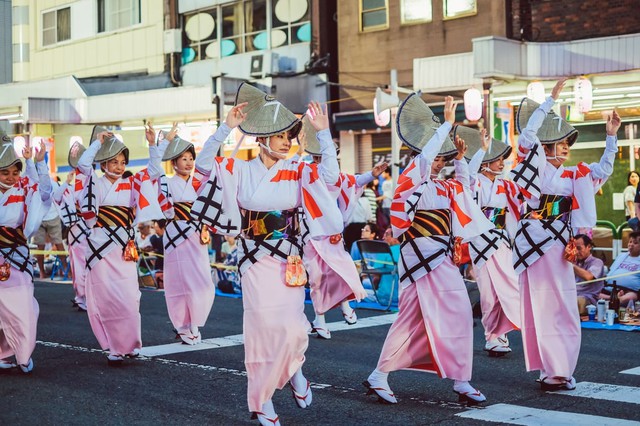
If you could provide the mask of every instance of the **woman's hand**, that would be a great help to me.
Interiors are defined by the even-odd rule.
[[[565,85],[568,79],[569,78],[565,77],[559,80],[558,80],[551,93],[551,97],[555,100],[557,100]]]
[[[233,107],[229,112],[226,117],[225,122],[229,128],[233,128],[238,127],[246,118],[246,114],[242,111],[248,104],[248,102],[244,102]]]
[[[33,151],[29,141],[26,141],[26,143],[22,150],[22,155],[25,160],[31,159],[33,155]]]
[[[320,103],[316,101],[313,101],[309,103],[308,107],[311,114],[309,118],[309,121],[316,130],[319,131],[324,130],[329,128],[329,120],[327,110],[327,106],[322,107]]]
[[[170,143],[174,139],[178,132],[178,122],[174,122],[170,131],[166,134],[165,133],[164,139],[169,141]]]
[[[457,107],[457,103],[454,100],[452,96],[447,96],[446,98],[445,96],[444,117],[446,122],[448,122],[453,125],[455,121],[455,112]]]
[[[380,176],[382,172],[384,172],[388,167],[388,163],[384,161],[377,163],[371,170],[372,175],[376,178]]]
[[[152,123],[150,122],[149,121],[145,127],[145,136],[149,146],[155,146],[156,144],[156,133],[152,126]]]
[[[70,185],[74,182],[75,178],[75,173],[73,172],[69,172],[66,177],[66,182],[69,186]]]
[[[41,162],[44,161],[45,155],[47,151],[46,150],[46,146],[44,140],[40,142],[39,150],[36,152],[34,160],[37,162]]]
[[[468,148],[464,140],[458,135],[456,135],[454,140],[454,144],[456,148],[458,153],[455,158],[457,160],[462,160]]]
[[[607,135],[612,136],[616,136],[618,131],[621,126],[621,119],[616,110],[613,110],[612,114],[607,117],[606,130]]]
[[[481,133],[481,149],[486,152],[487,152],[490,146],[491,142],[491,138],[488,134],[487,128],[483,128],[480,133]]]

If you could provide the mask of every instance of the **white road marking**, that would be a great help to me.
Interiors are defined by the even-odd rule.
[[[640,375],[640,367],[637,367],[635,368],[624,370],[619,373],[624,374]]]
[[[474,409],[455,415],[464,418],[506,424],[512,424],[528,426],[546,426],[550,425],[559,426],[573,426],[577,424],[582,426],[599,425],[597,426],[620,425],[632,425],[639,426],[640,422],[569,412],[539,409],[507,404],[496,404],[480,409]]]
[[[180,343],[174,343],[162,345],[143,347],[140,353],[141,355],[151,357],[171,354],[206,350],[243,345],[243,334],[207,339],[203,339],[201,343],[193,346]],[[349,325],[343,321],[328,323],[328,327],[331,332],[351,330],[391,324],[397,318],[397,314],[388,314],[358,319],[357,324]]]
[[[571,391],[549,392],[550,393],[559,394],[574,397],[579,397],[613,401],[637,404],[640,404],[640,388],[636,387],[586,382],[578,382],[575,390]]]

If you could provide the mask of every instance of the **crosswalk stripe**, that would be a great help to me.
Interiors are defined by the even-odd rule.
[[[640,422],[576,413],[539,409],[508,404],[495,404],[482,409],[474,409],[456,414],[456,416],[469,419],[491,422],[529,426],[546,426],[550,425],[559,426],[572,426],[578,424],[582,426],[596,425],[603,426],[632,426],[630,425],[639,426]]]
[[[640,367],[637,367],[635,368],[624,370],[619,373],[624,374],[640,375]]]
[[[140,352],[141,355],[149,357],[161,356],[171,354],[206,350],[243,345],[243,334],[237,334],[223,337],[207,339],[203,339],[201,343],[193,346],[180,343],[174,343],[162,345],[143,347]],[[397,314],[388,314],[358,319],[357,324],[349,325],[343,321],[328,323],[328,327],[331,332],[358,329],[371,327],[391,324],[397,318]]]
[[[621,402],[637,404],[640,404],[640,388],[636,387],[625,386],[587,382],[579,382],[574,391],[550,392],[551,393],[560,394],[573,397],[580,397],[597,399]]]

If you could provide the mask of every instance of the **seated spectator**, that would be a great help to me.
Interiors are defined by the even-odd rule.
[[[391,226],[385,230],[383,236],[383,240],[389,244],[393,257],[394,261],[397,263],[400,257],[400,242],[397,238],[393,237],[392,230]]]
[[[237,270],[231,269],[219,269],[217,273],[218,275],[218,288],[225,293],[238,294],[242,293],[240,278]],[[221,251],[226,254],[224,262],[224,266],[232,266],[237,267],[238,263],[238,247],[234,237],[225,236],[225,241],[222,245]]]
[[[52,204],[43,219],[39,228],[33,237],[32,241],[40,251],[44,250],[48,241],[52,244],[51,250],[56,251],[65,251],[63,240],[62,225],[62,221],[55,205]],[[42,279],[46,278],[44,255],[36,255],[39,272],[39,277]],[[65,255],[58,255],[62,265],[61,276],[67,268],[67,260]],[[56,180],[51,179],[52,185],[54,192],[59,185]]]
[[[224,263],[227,259],[228,255],[232,252],[237,249],[236,240],[236,238],[231,236],[224,236],[225,242],[222,243],[220,251],[221,251],[221,257]]]
[[[347,219],[343,235],[346,250],[350,251],[354,242],[358,240],[358,236],[361,235],[361,231],[366,224],[374,220],[368,198],[363,194],[358,200],[350,215]]]
[[[640,272],[640,232],[633,232],[629,235],[628,252],[620,254],[615,260],[610,269],[608,276],[613,276],[631,272]],[[614,278],[606,281],[610,284],[615,280],[619,289],[618,295],[620,299],[621,306],[626,306],[630,300],[638,300],[638,293],[640,290],[640,274],[635,274]],[[609,299],[612,286],[608,286],[601,292],[600,296],[605,299]]]
[[[135,242],[137,246],[140,251],[150,251],[151,249],[150,237],[153,231],[151,222],[142,222],[138,224],[136,233]]]
[[[369,223],[364,225],[361,229],[361,234],[360,239],[375,240],[378,232],[377,226],[373,223]],[[357,246],[354,241],[351,247],[350,254],[353,260],[356,261],[362,260],[361,254]]]
[[[574,237],[576,252],[576,262],[573,266],[577,288],[577,301],[580,315],[587,315],[586,306],[590,304],[596,304],[604,284],[603,280],[588,284],[580,285],[579,282],[588,281],[603,277],[604,273],[604,265],[602,260],[592,256],[593,242],[586,234],[579,234]]]
[[[153,227],[156,233],[149,236],[150,248],[151,255],[156,257],[154,265],[154,269],[156,272],[155,278],[159,289],[163,289],[163,277],[164,251],[163,236],[165,231],[166,223],[165,219],[153,220]]]

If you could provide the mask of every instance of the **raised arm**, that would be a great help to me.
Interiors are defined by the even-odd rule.
[[[88,149],[83,153],[79,159],[77,168],[79,169],[81,173],[87,176],[91,176],[94,170],[93,166],[94,160],[101,146],[105,139],[105,137],[109,137],[113,136],[113,132],[108,132],[104,131],[106,132],[101,132],[96,135],[96,140],[92,141]]]
[[[323,108],[317,101],[312,101],[309,105],[309,109],[311,113],[309,121],[317,132],[317,138],[320,144],[321,152],[321,161],[318,168],[319,173],[325,183],[331,185],[338,181],[339,175],[339,166],[337,160],[337,154],[335,146],[333,142],[329,128],[329,120],[326,106]]]
[[[48,167],[46,161],[45,162],[46,147],[44,142],[40,142],[40,149],[35,155],[36,169],[38,176],[38,191],[40,194],[41,200],[44,202],[50,201],[52,192],[52,182],[49,173]]]
[[[455,173],[455,177],[465,188],[470,189],[471,185],[470,177],[469,166],[464,157],[467,150],[466,142],[456,134],[454,141],[454,145],[456,146],[458,153],[453,161],[454,165]]]
[[[436,133],[422,149],[421,156],[430,163],[436,158],[441,148],[455,121],[455,111],[458,104],[453,101],[453,97],[447,96],[445,99],[444,114],[445,122],[437,129]]]
[[[213,167],[213,161],[218,152],[221,145],[226,139],[230,133],[232,129],[236,127],[243,122],[246,116],[243,111],[243,110],[247,103],[243,103],[233,107],[229,112],[224,122],[218,128],[215,133],[208,138],[196,159],[195,166],[198,171],[205,175],[209,175]]]
[[[613,166],[616,155],[618,151],[617,140],[617,132],[621,125],[621,118],[615,110],[607,119],[606,132],[606,143],[605,150],[599,162],[590,164],[591,174],[594,179],[607,179],[613,172]]]
[[[169,143],[173,138],[169,139],[165,138],[158,144],[156,144],[156,133],[151,123],[148,123],[145,129],[145,134],[149,147],[149,153],[148,174],[151,179],[157,179],[165,173],[162,167],[162,158]],[[174,137],[177,130],[177,123],[173,123],[173,127],[167,136],[173,134]]]
[[[526,149],[532,149],[539,141],[537,134],[546,116],[550,111],[562,90],[568,78],[563,78],[557,82],[552,91],[551,95],[541,104],[539,108],[535,110],[529,119],[527,125],[518,139],[518,144]]]

